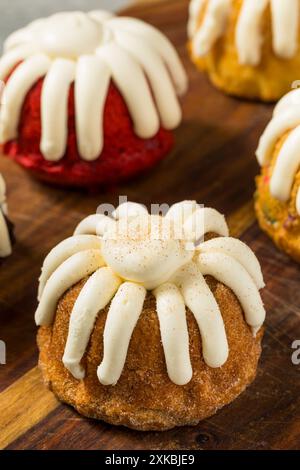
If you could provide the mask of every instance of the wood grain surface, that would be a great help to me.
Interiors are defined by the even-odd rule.
[[[300,367],[292,364],[292,342],[300,337],[300,268],[276,249],[257,226],[253,211],[254,178],[258,171],[254,153],[259,136],[271,116],[272,106],[239,101],[223,95],[211,86],[203,75],[197,72],[189,61],[186,50],[186,25],[188,1],[174,0],[160,3],[147,2],[131,8],[126,13],[146,20],[163,30],[177,47],[187,69],[190,80],[189,94],[183,99],[184,117],[183,125],[176,131],[176,148],[157,168],[141,179],[97,194],[88,194],[77,191],[66,191],[43,185],[33,180],[18,167],[4,158],[0,158],[0,170],[6,178],[9,190],[10,216],[14,223],[17,240],[12,257],[0,262],[0,338],[7,344],[7,364],[0,366],[0,448],[19,449],[280,449],[300,449]],[[43,258],[54,245],[71,234],[78,222],[87,215],[94,212],[99,204],[105,202],[117,204],[119,195],[127,195],[129,200],[145,203],[172,203],[184,199],[195,199],[226,214],[233,234],[239,236],[255,250],[262,264],[267,286],[263,295],[268,314],[262,356],[256,380],[241,397],[214,416],[194,427],[176,429],[163,433],[140,433],[83,418],[70,408],[57,402],[53,395],[44,388],[37,365],[36,330],[33,319],[36,302],[37,280]]]

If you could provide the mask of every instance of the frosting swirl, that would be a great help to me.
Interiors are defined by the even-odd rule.
[[[122,220],[113,227],[106,231],[102,240],[102,255],[107,265],[111,266],[114,271],[121,277],[129,281],[137,282],[143,285],[148,289],[153,289],[169,279],[181,266],[189,261],[193,256],[193,251],[186,250],[186,241],[175,239],[175,229],[173,221],[157,216],[151,216],[147,216],[137,217],[127,223],[122,224]]]

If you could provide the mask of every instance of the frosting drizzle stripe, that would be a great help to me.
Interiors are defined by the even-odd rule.
[[[231,0],[211,0],[208,4],[207,10],[205,14],[203,22],[200,27],[193,40],[193,50],[196,55],[202,56],[208,53],[217,40],[223,35],[227,22],[228,17],[230,10],[231,4]]]
[[[256,286],[260,291],[265,285],[260,265],[257,258],[254,253],[246,244],[239,240],[231,237],[218,237],[205,242],[200,245],[199,249],[201,253],[213,253],[218,252],[230,256],[234,258],[245,268],[252,278],[256,285]]]
[[[16,65],[21,61],[32,55],[32,47],[24,45],[25,46],[20,46],[1,57],[0,62],[0,79],[4,81],[8,76]]]
[[[36,312],[35,319],[37,325],[47,326],[51,325],[57,304],[60,298],[67,290],[78,282],[94,272],[104,264],[99,250],[87,250],[75,254],[68,259],[57,268],[47,281],[39,304]]]
[[[298,41],[299,15],[300,11],[299,6],[299,0],[271,0],[272,23],[273,35],[273,45],[274,51],[278,56],[286,59],[290,59],[296,54],[298,47]]]
[[[159,287],[153,292],[156,298],[157,306],[157,312],[159,320],[162,341],[169,378],[174,383],[178,385],[185,385],[191,380],[193,373],[190,359],[189,348],[189,337],[186,318],[185,306],[183,298],[179,290],[174,284],[166,283]]]
[[[102,152],[104,143],[103,130],[103,120],[104,110],[110,79],[110,70],[99,58],[92,56],[82,56],[78,61],[77,65],[75,85],[75,100],[77,141],[80,154],[84,160],[91,161],[97,159]]]
[[[109,227],[113,226],[115,222],[113,219],[102,214],[95,214],[90,216],[89,216],[81,221],[76,228],[73,235],[91,234],[89,235],[102,235],[105,230]]]
[[[11,76],[5,87],[3,95],[3,102],[0,117],[0,140],[2,144],[17,137],[18,133],[18,128],[21,111],[24,100],[28,92],[38,79],[44,76],[47,72],[51,63],[50,59],[44,55],[35,55],[37,56],[30,57],[18,66]]]
[[[220,253],[204,253],[199,255],[198,262],[199,271],[204,275],[210,275],[230,288],[231,288],[239,300],[244,310],[246,322],[256,331],[263,323],[265,319],[265,312],[262,301],[257,288],[252,279],[244,267],[233,258],[227,255]]]
[[[297,192],[296,201],[296,209],[299,215],[300,213],[300,187]]]
[[[111,19],[110,24],[114,30],[115,24],[118,28],[118,24],[123,29],[136,35],[136,40],[138,41],[140,37],[144,38],[162,58],[164,62],[167,66],[178,95],[182,95],[187,91],[188,83],[187,76],[178,54],[172,44],[166,36],[157,29],[149,24],[135,18],[124,18],[123,17]]]
[[[183,296],[186,304],[195,317],[200,331],[202,340],[203,356],[207,365],[213,368],[221,367],[227,360],[228,356],[228,343],[223,320],[217,303],[214,297],[206,283],[205,279],[196,265],[191,263],[188,268],[182,270],[182,276],[179,280],[181,287]]]
[[[291,110],[286,111],[282,114],[276,115],[274,119],[271,120],[260,139],[258,147],[256,154],[258,161],[261,166],[268,163],[277,141],[284,133],[291,129],[300,124],[300,111],[294,108],[289,109]]]
[[[98,312],[105,308],[114,295],[120,285],[121,281],[113,272],[109,267],[103,267],[96,271],[88,280],[81,291],[74,305],[70,320],[69,329],[63,360],[65,367],[70,371],[73,376],[79,380],[84,379],[85,372],[80,362],[84,354],[92,332]]]
[[[298,87],[287,93],[276,105],[273,112],[273,117],[276,117],[281,114],[291,109],[292,108],[296,109],[295,106],[299,108],[300,102],[300,95],[299,82],[295,82]]]
[[[115,385],[118,381],[121,375],[124,366],[131,337],[134,329],[142,311],[146,293],[146,288],[130,282],[125,282],[120,287],[117,293],[113,299],[109,310],[105,326],[104,335],[104,352],[103,359],[98,369],[97,374],[100,382],[104,385]]]
[[[144,39],[137,40],[134,36],[122,31],[115,32],[117,43],[131,54],[137,62],[141,64],[150,83],[151,87],[160,116],[162,125],[166,129],[172,130],[180,124],[182,117],[181,107],[180,106],[170,77],[159,55],[157,55]]]
[[[300,166],[300,126],[299,126],[291,132],[283,144],[276,161],[270,183],[270,191],[273,196],[281,201],[287,201],[289,199],[295,176]]]
[[[157,112],[144,74],[139,64],[125,51],[115,44],[109,44],[97,50],[97,53],[107,64],[110,67],[113,79],[125,100],[133,120],[136,134],[141,138],[151,138],[158,132],[160,124]],[[139,82],[139,86],[135,85]]]
[[[188,33],[189,38],[191,39],[193,35],[197,32],[197,26],[198,18],[205,4],[205,0],[192,0],[190,1],[189,10]]]
[[[65,240],[52,249],[45,259],[43,265],[41,275],[39,281],[38,300],[40,300],[45,286],[49,278],[58,267],[65,261],[73,255],[81,251],[85,251],[91,249],[97,249],[101,250],[101,243],[100,239],[96,236],[90,235],[78,235],[69,238]]]
[[[124,218],[128,219],[140,216],[147,216],[148,212],[145,206],[141,204],[132,202],[125,202],[121,204],[120,204],[117,209],[113,211],[112,216],[115,220],[118,220]]]
[[[189,239],[195,240],[197,242],[201,241],[205,234],[211,232],[226,237],[229,235],[229,230],[224,216],[214,209],[208,208],[200,208],[193,213],[191,217],[188,218],[184,225],[184,230],[187,237]]]
[[[197,201],[190,201],[186,200],[179,203],[173,204],[168,211],[165,217],[168,219],[173,220],[182,224],[184,224],[196,211],[200,206],[195,202]]]
[[[236,29],[236,46],[238,51],[239,61],[242,64],[255,66],[259,64],[261,57],[261,51],[263,39],[261,27],[261,23],[263,16],[263,14],[268,4],[268,0],[261,0],[258,2],[251,0],[244,0],[242,6]]]
[[[42,135],[40,149],[46,160],[51,161],[57,161],[61,159],[65,152],[67,143],[68,123],[68,99],[70,87],[75,78],[75,62],[64,59],[58,59],[53,62],[50,70],[45,79],[43,85],[41,101],[42,127]],[[59,87],[56,86],[59,82]]]
[[[12,252],[11,242],[6,220],[4,215],[7,215],[6,192],[6,185],[4,179],[0,173],[0,258],[3,257],[9,256]]]
[[[5,257],[11,255],[12,251],[11,243],[9,233],[7,226],[6,221],[2,212],[0,208],[0,258]]]

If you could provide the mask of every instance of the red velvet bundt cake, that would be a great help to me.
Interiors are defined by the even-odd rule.
[[[182,115],[177,96],[183,94],[187,88],[187,77],[175,49],[164,35],[153,27],[137,19],[116,17],[105,11],[57,13],[49,18],[36,20],[23,29],[15,32],[5,42],[4,54],[0,60],[0,79],[6,82],[0,118],[0,139],[3,153],[11,158],[40,178],[56,184],[87,187],[115,183],[135,175],[151,167],[169,152],[173,143],[172,130],[180,124]]]
[[[201,208],[194,202],[184,202],[171,207],[165,216],[149,215],[144,207],[133,203],[124,203],[109,217],[98,214],[89,217],[79,224],[74,234],[52,250],[45,260],[40,278],[39,303],[36,313],[36,322],[39,326],[38,341],[40,352],[40,364],[46,383],[61,400],[72,405],[83,415],[142,430],[163,430],[176,426],[196,424],[236,398],[254,379],[261,350],[265,312],[259,291],[264,285],[259,263],[253,252],[241,241],[229,237],[227,224],[223,216],[213,209]]]

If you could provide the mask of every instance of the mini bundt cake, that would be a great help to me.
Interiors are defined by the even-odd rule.
[[[167,38],[155,28],[137,19],[114,16],[106,11],[95,11],[88,13],[76,12],[56,14],[48,18],[36,20],[23,29],[15,32],[5,41],[4,54],[0,60],[0,78],[6,83],[0,118],[0,141],[3,153],[43,180],[62,185],[86,187],[113,184],[137,174],[151,167],[169,152],[173,144],[172,130],[181,123],[182,114],[177,95],[182,95],[187,90],[187,77],[176,51]]]
[[[257,188],[255,200],[256,213],[261,227],[273,240],[277,246],[286,252],[297,261],[300,262],[300,166],[300,90],[293,90],[280,100],[275,108],[273,116],[262,136],[256,153],[258,161],[261,167],[261,173],[257,178]]]
[[[40,279],[38,308],[35,317],[39,326],[38,339],[40,354],[39,362],[46,383],[60,400],[71,405],[83,415],[140,430],[163,430],[178,426],[196,424],[236,398],[254,380],[261,351],[265,312],[259,291],[265,285],[257,258],[242,241],[229,237],[227,224],[223,216],[215,210],[199,206],[194,202],[186,202],[173,205],[165,216],[149,214],[143,206],[133,203],[123,203],[110,217],[100,214],[92,215],[79,224],[73,236],[55,247],[45,259]]]
[[[0,173],[0,258],[6,257],[10,255],[12,251],[11,240],[10,230],[9,226],[10,224],[7,218],[7,213],[6,192],[6,188],[5,181]]]
[[[299,47],[300,41],[299,32],[300,0],[192,0],[190,4],[190,17],[188,31],[190,40],[189,47],[192,59],[199,68],[207,72],[213,83],[219,88],[229,94],[251,99],[260,99],[264,101],[273,101],[277,100],[290,90],[292,82],[299,79],[300,57]]]

